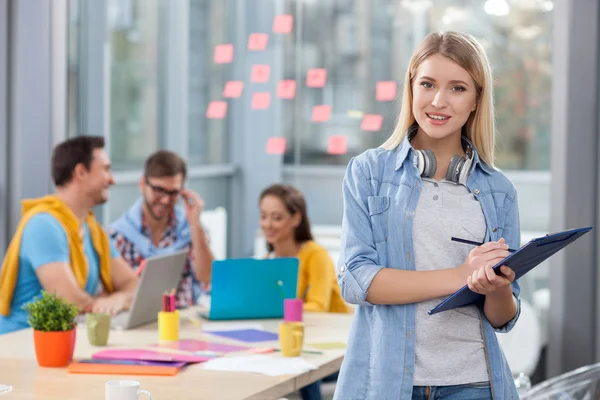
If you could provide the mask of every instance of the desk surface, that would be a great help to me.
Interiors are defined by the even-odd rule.
[[[208,399],[213,400],[262,399],[277,399],[340,369],[345,349],[321,350],[324,354],[302,354],[303,358],[319,368],[299,375],[269,376],[247,373],[209,371],[201,369],[199,364],[190,365],[173,377],[151,376],[85,375],[68,373],[65,368],[41,368],[36,363],[31,329],[0,335],[0,384],[13,385],[13,390],[0,396],[0,400],[47,399],[76,400],[85,399],[104,399],[104,382],[113,379],[133,379],[141,382],[141,388],[151,392],[154,400],[167,399]],[[78,328],[74,359],[88,358],[99,350],[114,348],[145,348],[158,342],[157,324],[150,324],[137,329],[126,331],[111,331],[108,346],[100,347],[89,346],[84,326]],[[352,317],[344,314],[305,313],[305,349],[310,350],[309,343],[332,342],[346,342]],[[216,342],[258,347],[278,347],[277,342],[265,342],[254,344],[243,343],[205,334],[197,323],[184,316],[193,315],[194,309],[182,313],[180,339],[202,339]],[[276,332],[280,320],[258,320],[265,330]],[[281,353],[270,353],[275,357],[280,357]],[[246,353],[230,353],[236,355]]]

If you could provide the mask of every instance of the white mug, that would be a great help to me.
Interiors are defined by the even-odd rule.
[[[153,399],[152,398],[150,392],[144,390],[140,390],[140,383],[136,381],[130,380],[112,380],[106,382],[105,387],[105,400],[138,400],[139,394],[145,394],[149,400]]]

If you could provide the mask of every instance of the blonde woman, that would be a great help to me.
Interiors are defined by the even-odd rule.
[[[499,276],[490,268],[509,254],[508,247],[519,248],[520,234],[517,198],[514,186],[494,165],[494,117],[491,69],[482,46],[470,35],[454,32],[429,34],[417,48],[408,65],[399,120],[391,137],[380,148],[369,150],[350,161],[343,184],[344,201],[342,251],[338,268],[338,279],[344,299],[350,303],[358,304],[334,399],[345,400],[427,399],[518,399],[510,370],[494,333],[511,330],[519,315],[519,289],[512,270],[503,265]],[[429,310],[466,283],[472,291],[485,295],[481,303],[430,315]],[[451,241],[451,236],[485,244],[477,246]]]

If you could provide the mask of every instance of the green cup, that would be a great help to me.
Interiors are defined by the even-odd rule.
[[[86,323],[88,340],[91,345],[98,346],[103,346],[107,344],[109,334],[110,330],[110,321],[111,317],[107,314],[93,313],[87,313],[86,316]]]

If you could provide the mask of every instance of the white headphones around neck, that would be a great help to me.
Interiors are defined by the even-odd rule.
[[[473,162],[473,149],[467,140],[462,140],[463,145],[466,154],[466,158],[459,155],[455,155],[451,158],[445,178],[447,180],[459,184],[466,185]],[[415,149],[417,156],[417,167],[422,178],[423,177],[430,178],[434,176],[437,168],[437,162],[433,151],[428,149],[420,150]],[[409,142],[417,132],[417,127],[415,126],[409,130],[408,134]]]

